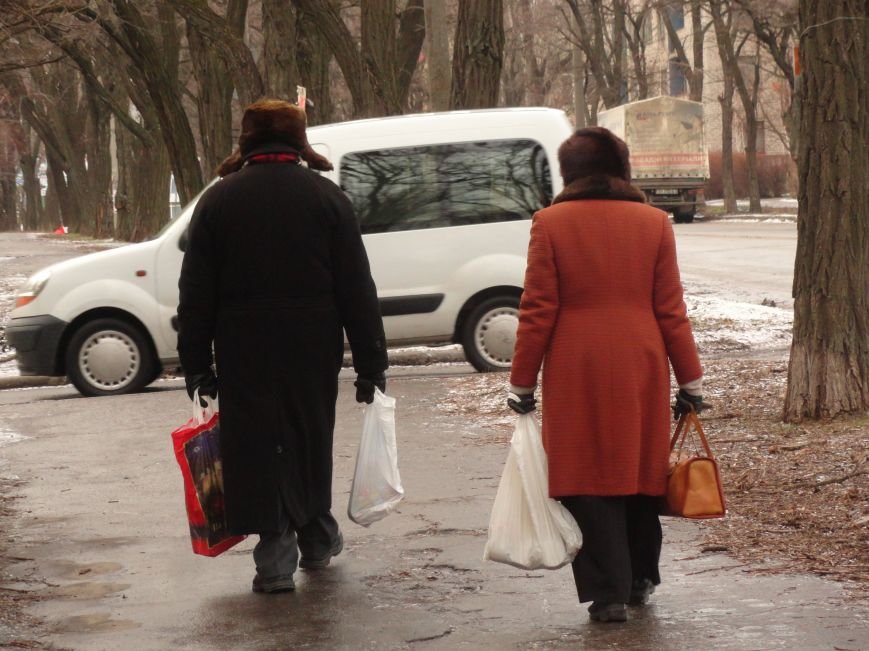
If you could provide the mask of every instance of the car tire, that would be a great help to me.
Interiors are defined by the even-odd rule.
[[[693,223],[695,215],[695,211],[692,209],[675,209],[673,212],[673,218],[675,223],[685,224]]]
[[[472,309],[465,320],[462,328],[461,341],[467,360],[480,372],[507,371],[511,366],[518,324],[519,304],[519,296],[502,295],[484,300]]]
[[[158,366],[145,336],[138,327],[119,319],[111,318],[101,318],[84,323],[71,337],[66,352],[66,364],[67,376],[80,393],[86,396],[101,396],[125,394],[140,390],[155,378],[155,370]]]

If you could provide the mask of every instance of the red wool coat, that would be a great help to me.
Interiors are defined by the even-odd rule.
[[[680,385],[701,378],[702,370],[684,302],[677,262],[674,235],[666,213],[641,203],[643,194],[625,182],[612,179],[605,195],[629,199],[574,199],[589,194],[580,187],[568,186],[553,205],[534,215],[510,383],[522,387],[534,387],[542,363],[543,442],[548,455],[550,496],[665,494],[671,422],[669,360]]]

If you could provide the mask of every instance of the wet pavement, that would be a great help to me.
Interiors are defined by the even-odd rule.
[[[527,572],[481,560],[490,508],[507,450],[504,433],[440,409],[437,398],[450,388],[450,371],[442,375],[392,377],[388,392],[396,397],[400,468],[407,495],[398,512],[366,529],[348,522],[345,513],[361,421],[350,381],[342,382],[335,445],[334,511],[345,533],[345,550],[326,570],[296,573],[297,591],[281,595],[251,594],[253,538],[215,559],[193,556],[187,534],[180,477],[168,434],[189,415],[189,404],[180,382],[162,382],[140,395],[85,399],[67,387],[0,392],[0,428],[9,434],[0,450],[0,478],[18,478],[13,547],[6,554],[15,559],[2,578],[1,589],[32,590],[45,597],[31,611],[46,620],[46,642],[76,650],[393,649],[550,649],[759,650],[789,649],[869,650],[869,602],[855,600],[841,585],[812,577],[764,574],[721,553],[702,552],[703,524],[665,518],[663,582],[647,607],[630,609],[630,621],[623,625],[591,623],[576,600],[570,569]],[[23,635],[0,630],[0,648]]]

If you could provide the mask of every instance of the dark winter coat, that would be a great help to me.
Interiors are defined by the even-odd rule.
[[[295,163],[273,162],[249,165],[217,182],[203,194],[193,215],[179,283],[179,355],[186,374],[206,372],[212,362],[212,341],[218,378],[225,499],[229,527],[238,534],[277,531],[282,507],[297,527],[331,508],[332,446],[339,373],[346,330],[357,374],[374,374],[387,368],[384,332],[377,297],[357,221],[347,197],[332,182]],[[283,145],[260,147],[250,154],[290,150]]]
[[[665,492],[668,466],[670,422],[669,399],[669,361],[680,384],[701,378],[702,370],[683,298],[673,232],[666,213],[644,204],[643,193],[624,180],[609,176],[590,176],[572,181],[551,205],[534,215],[510,382],[517,387],[534,387],[542,365],[543,439],[548,459],[550,496],[661,494]]]

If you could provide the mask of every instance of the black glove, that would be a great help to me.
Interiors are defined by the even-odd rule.
[[[385,374],[382,372],[371,375],[357,375],[357,380],[353,383],[356,387],[356,402],[370,404],[374,401],[375,388],[379,388],[381,392],[385,392],[386,384]]]
[[[207,407],[207,402],[203,399],[206,395],[213,399],[217,397],[218,391],[217,382],[217,378],[213,371],[209,370],[207,372],[190,374],[185,375],[185,381],[187,393],[191,400],[193,400],[194,394],[197,389],[199,390],[199,398],[200,406]]]
[[[694,411],[698,414],[711,406],[703,402],[702,395],[692,395],[681,388],[676,395],[674,404],[672,406],[674,420],[677,420],[684,414]]]
[[[512,410],[520,414],[526,414],[536,410],[536,400],[533,394],[516,394],[511,392],[508,393],[507,404]]]

